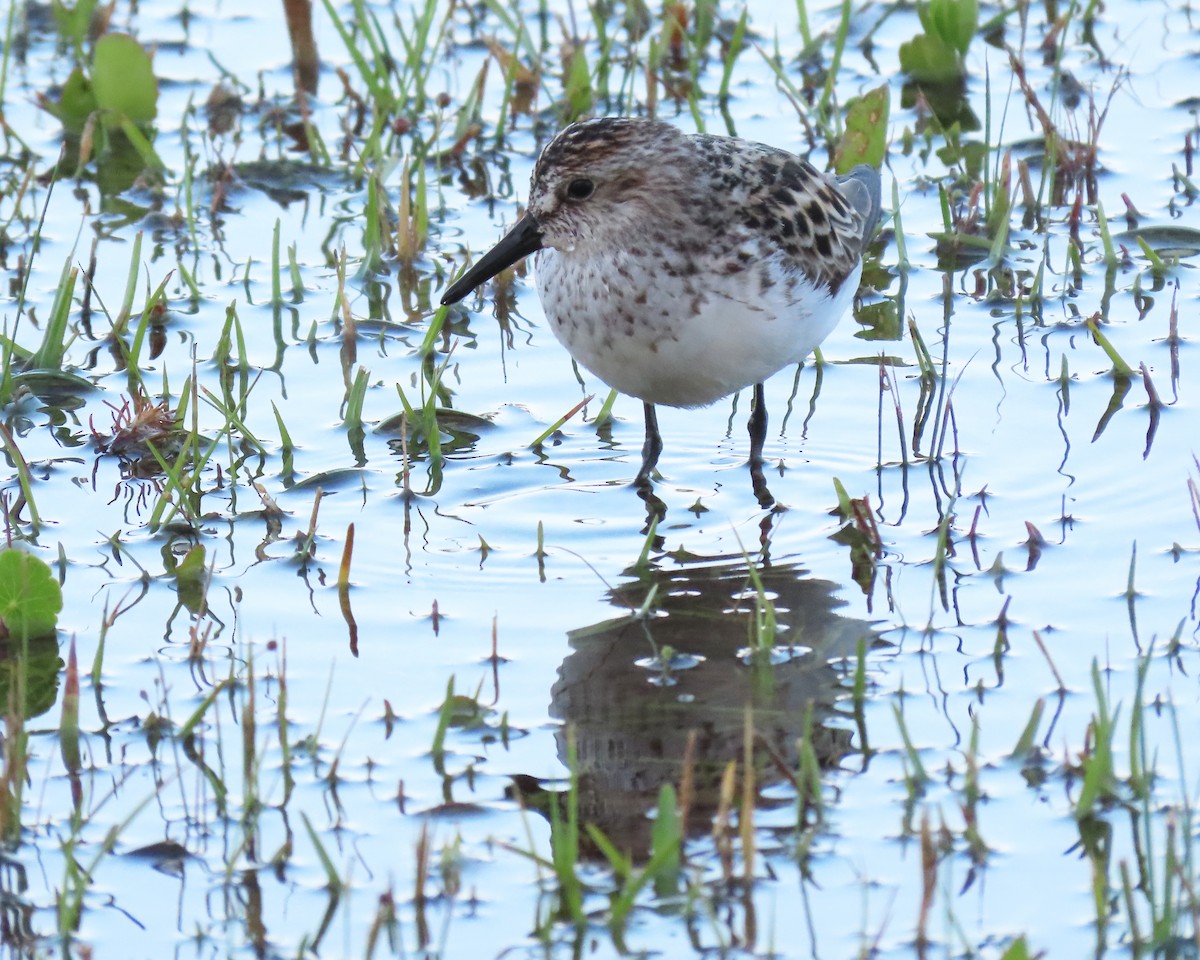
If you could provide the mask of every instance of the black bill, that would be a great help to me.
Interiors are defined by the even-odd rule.
[[[526,256],[542,248],[542,235],[537,223],[527,214],[488,252],[455,281],[446,291],[441,300],[442,306],[456,303],[481,284]]]

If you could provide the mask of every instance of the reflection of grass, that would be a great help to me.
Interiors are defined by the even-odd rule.
[[[28,464],[7,427],[0,422],[0,442],[16,471],[20,495],[15,504],[9,506],[7,495],[0,497],[5,519],[5,525],[11,538],[13,529],[19,529],[21,512],[28,508],[30,532],[36,537],[42,522],[34,497],[32,478]]]
[[[1146,681],[1156,657],[1153,644],[1138,657],[1132,701],[1127,711],[1114,704],[1098,665],[1093,663],[1092,714],[1082,743],[1064,753],[1060,764],[1050,765],[1050,755],[1035,743],[1045,712],[1038,700],[1011,756],[1020,767],[1006,771],[981,765],[978,753],[982,721],[977,715],[961,762],[946,769],[946,805],[930,796],[935,787],[913,742],[902,709],[892,706],[901,737],[909,807],[923,796],[926,806],[914,831],[921,851],[918,941],[928,936],[926,929],[936,899],[945,899],[944,910],[953,911],[952,886],[955,854],[964,853],[979,868],[987,863],[988,849],[981,832],[982,799],[1006,776],[1018,773],[1032,784],[1055,783],[1070,794],[1078,838],[1075,849],[1089,865],[1095,914],[1093,921],[1099,941],[1104,942],[1119,921],[1134,953],[1172,952],[1172,945],[1191,938],[1190,923],[1200,903],[1193,883],[1194,844],[1190,842],[1193,803],[1182,780],[1178,798],[1167,798],[1155,766],[1161,762],[1146,731],[1151,717],[1146,698]],[[1174,706],[1160,704],[1155,709],[1170,729],[1178,752],[1181,734]],[[1116,760],[1122,739],[1127,745],[1127,767],[1120,769]],[[1133,851],[1132,859],[1116,859],[1117,850]],[[1128,722],[1120,723],[1123,712],[1129,712]],[[936,827],[930,814],[938,809]]]

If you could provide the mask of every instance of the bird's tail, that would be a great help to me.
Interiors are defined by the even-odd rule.
[[[864,245],[873,235],[880,217],[882,204],[880,172],[871,166],[863,164],[855,167],[847,174],[836,179],[843,194],[863,220],[861,238]]]

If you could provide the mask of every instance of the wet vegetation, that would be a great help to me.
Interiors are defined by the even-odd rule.
[[[7,274],[0,339],[0,510],[0,950],[6,956],[981,956],[1194,956],[1200,949],[1195,791],[1200,565],[1200,472],[1189,347],[1197,303],[1200,20],[1190,6],[1081,2],[762,3],[289,2],[236,11],[220,3],[10,3],[0,64],[0,260]],[[633,114],[774,143],[841,171],[865,160],[884,167],[886,222],[867,259],[856,312],[803,368],[768,384],[787,412],[766,441],[771,485],[787,509],[760,510],[751,489],[738,404],[664,416],[670,439],[651,511],[628,486],[640,462],[640,409],[575,369],[544,326],[525,265],[504,272],[461,306],[436,306],[451,279],[515,220],[538,149],[573,118]]]

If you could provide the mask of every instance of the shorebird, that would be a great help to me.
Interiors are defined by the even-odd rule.
[[[861,275],[863,251],[875,228],[881,209],[880,174],[865,164],[840,177],[827,174],[784,150],[736,138],[683,133],[668,123],[643,119],[603,118],[570,124],[545,147],[534,168],[526,212],[509,232],[445,291],[441,304],[452,304],[520,259],[533,253],[539,295],[553,333],[581,365],[613,388],[644,401],[646,435],[636,485],[646,491],[663,446],[654,406],[701,407],[753,384],[755,397],[749,424],[754,489],[770,503],[761,469],[767,421],[762,382],[785,366],[802,361],[831,332],[855,296]]]

